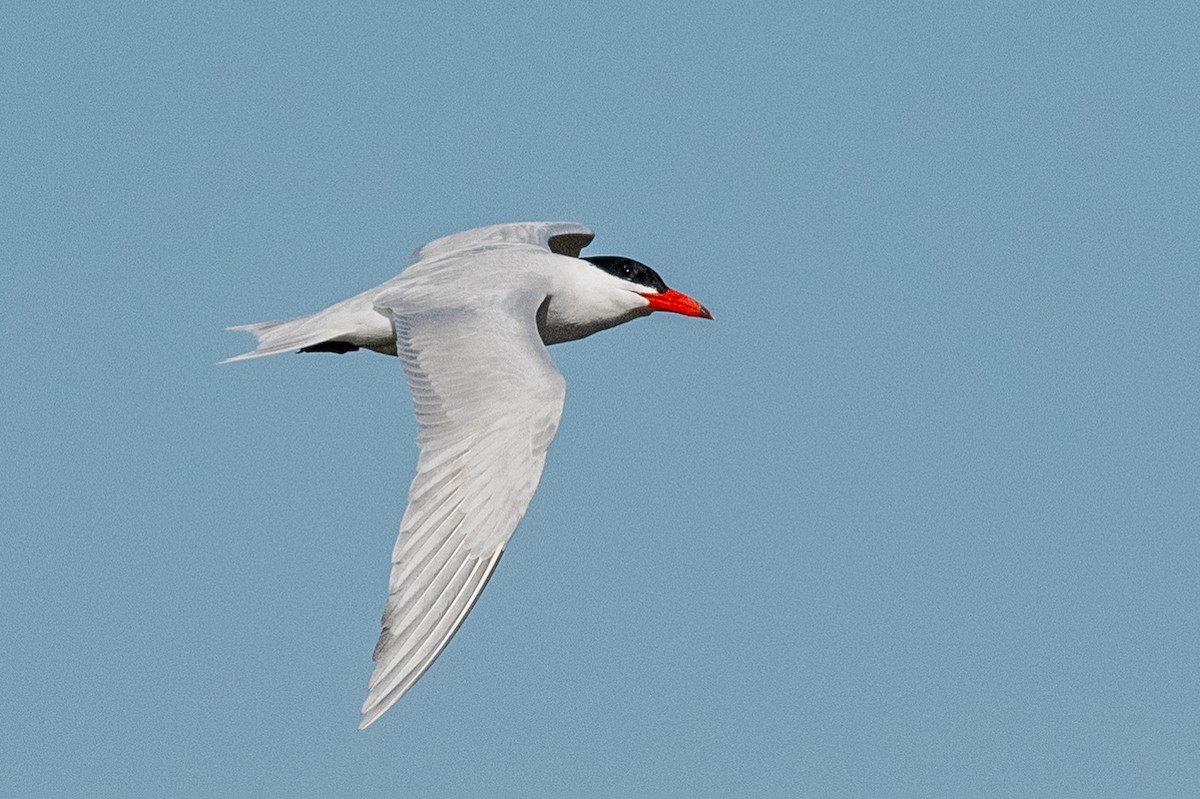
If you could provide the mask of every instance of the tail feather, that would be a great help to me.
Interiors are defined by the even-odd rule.
[[[256,337],[257,345],[255,350],[222,360],[222,364],[296,351],[336,339],[340,335],[345,335],[348,331],[332,328],[320,319],[320,313],[308,316],[228,327],[226,330],[251,333]]]

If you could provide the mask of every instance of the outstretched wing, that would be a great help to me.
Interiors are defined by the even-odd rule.
[[[519,222],[492,225],[455,233],[432,241],[414,251],[409,264],[436,259],[448,254],[491,247],[504,244],[526,244],[541,247],[557,254],[578,257],[582,248],[592,241],[594,234],[588,227],[575,222]]]
[[[399,356],[409,384],[418,425],[419,459],[393,555],[388,597],[360,728],[373,723],[417,681],[447,644],[476,601],[497,564],[508,539],[525,512],[541,476],[547,449],[561,417],[566,388],[538,335],[535,314],[544,297],[533,290],[509,293],[481,306],[423,308],[382,300],[384,310],[391,314]]]

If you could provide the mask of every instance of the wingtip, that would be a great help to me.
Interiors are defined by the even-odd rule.
[[[358,730],[364,730],[373,724],[394,704],[395,700],[382,704],[372,703],[369,698],[363,705],[360,711],[362,715],[362,717],[358,725]]]

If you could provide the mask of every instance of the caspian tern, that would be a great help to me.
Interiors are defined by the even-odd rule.
[[[364,348],[399,357],[409,385],[418,426],[418,466],[393,552],[388,594],[360,729],[372,724],[418,680],[448,643],[483,590],[538,485],[549,444],[558,428],[565,395],[565,382],[552,363],[545,345],[575,340],[659,310],[712,319],[701,303],[667,287],[654,269],[631,259],[613,256],[579,257],[594,235],[588,227],[563,221],[493,225],[446,236],[417,249],[402,273],[376,287],[309,316],[228,328],[255,334],[258,348],[226,362],[296,351],[344,353]]]

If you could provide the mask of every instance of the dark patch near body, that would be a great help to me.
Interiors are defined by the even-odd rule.
[[[347,342],[332,340],[302,348],[298,351],[303,353],[312,352],[329,352],[339,354],[344,354],[358,350],[359,346]]]
[[[617,277],[652,289],[658,293],[667,291],[668,287],[659,275],[651,267],[632,259],[619,256],[589,256],[582,259]]]

